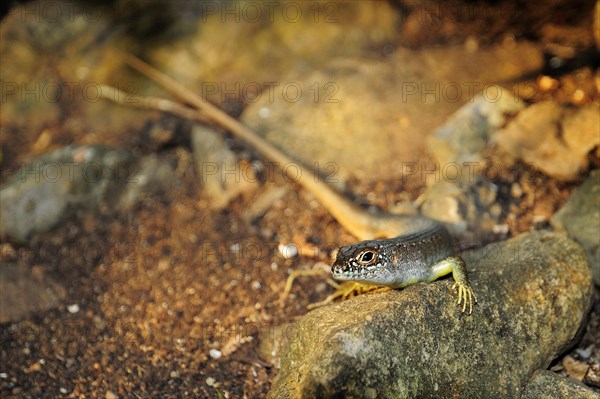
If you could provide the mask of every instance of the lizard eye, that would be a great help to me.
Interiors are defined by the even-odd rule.
[[[366,250],[357,256],[357,261],[362,264],[365,265],[369,265],[373,263],[376,259],[376,255],[374,251],[370,250]]]

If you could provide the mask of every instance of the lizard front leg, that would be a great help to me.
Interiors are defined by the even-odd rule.
[[[436,263],[432,267],[432,281],[451,272],[455,282],[452,288],[457,289],[458,301],[457,300],[458,305],[463,304],[462,311],[463,313],[465,311],[468,303],[470,315],[472,313],[473,303],[478,301],[472,289],[468,279],[465,263],[459,256],[450,256]]]

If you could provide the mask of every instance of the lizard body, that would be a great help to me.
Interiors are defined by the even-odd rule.
[[[412,223],[413,230],[400,236],[388,239],[368,240],[349,246],[341,247],[331,270],[334,278],[340,280],[352,281],[396,288],[402,288],[420,282],[430,282],[450,273],[452,273],[458,293],[458,303],[463,305],[462,311],[466,311],[467,303],[471,314],[473,303],[476,299],[470,286],[464,262],[456,253],[454,243],[448,231],[440,224],[432,220],[416,216]]]

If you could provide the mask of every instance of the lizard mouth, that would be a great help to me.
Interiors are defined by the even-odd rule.
[[[331,269],[332,276],[337,279],[341,280],[346,279],[352,275],[349,272],[344,270],[343,267],[337,265],[333,265]]]
[[[350,271],[345,265],[334,264],[331,269],[332,276],[337,279],[342,280],[346,280],[352,278],[355,274]]]
[[[356,280],[354,281],[368,280],[371,274],[373,274],[361,267],[361,270],[354,270],[351,265],[341,264],[334,264],[331,269],[332,277],[339,280]]]

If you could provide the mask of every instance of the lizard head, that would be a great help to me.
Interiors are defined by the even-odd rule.
[[[388,256],[386,256],[383,246],[379,243],[382,241],[366,241],[349,246],[345,246],[340,248],[336,259],[331,269],[332,275],[335,279],[346,281],[349,280],[375,284],[379,283],[378,278],[386,268],[389,262]]]

